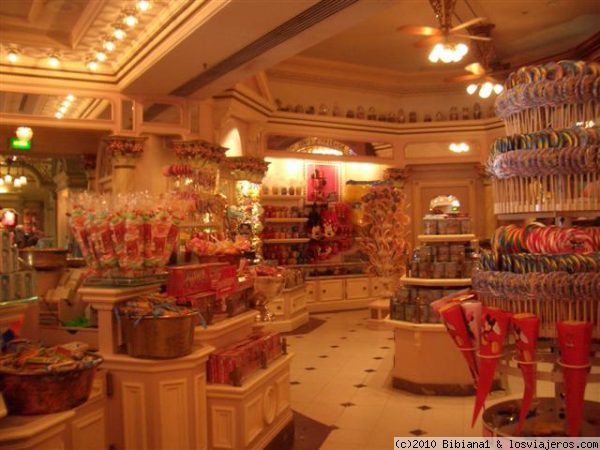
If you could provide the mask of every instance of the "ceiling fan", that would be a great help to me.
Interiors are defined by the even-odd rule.
[[[480,17],[476,17],[453,27],[452,24],[452,17],[457,0],[429,0],[439,24],[438,28],[426,26],[415,26],[407,25],[399,27],[397,30],[402,33],[411,35],[424,36],[413,44],[418,48],[433,45],[435,46],[429,56],[430,62],[436,62],[441,61],[446,63],[459,61],[468,52],[468,46],[461,41],[465,40],[490,41],[491,37],[471,35],[465,30],[469,27],[485,21],[487,18]]]
[[[475,62],[465,66],[465,69],[469,74],[460,75],[452,77],[446,78],[445,81],[450,82],[463,82],[470,81],[471,83],[467,86],[466,90],[469,95],[472,95],[479,90],[479,96],[483,98],[488,98],[492,93],[499,94],[503,91],[503,85],[499,80],[504,78],[509,70],[496,70],[486,69],[480,62]]]

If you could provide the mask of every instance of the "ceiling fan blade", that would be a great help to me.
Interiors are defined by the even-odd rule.
[[[441,31],[437,28],[426,26],[413,26],[407,25],[405,26],[401,26],[397,28],[397,32],[398,31],[402,33],[414,35],[429,36],[433,36],[440,35]]]
[[[480,63],[476,62],[468,65],[464,68],[469,72],[470,72],[475,75],[480,76],[486,74],[486,70],[485,69]]]
[[[486,41],[487,42],[492,40],[491,37],[473,35],[465,34],[456,34],[452,33],[452,36],[474,40],[482,41]]]
[[[466,75],[462,75],[451,77],[445,78],[446,83],[447,82],[459,82],[472,81],[481,79],[484,75],[468,74],[464,74]]]
[[[480,17],[476,17],[460,24],[450,29],[450,32],[453,32],[457,31],[462,30],[483,21],[487,20],[486,18]]]
[[[443,40],[443,36],[439,35],[441,36],[431,36],[425,37],[420,39],[415,42],[415,47],[420,48],[431,46]]]

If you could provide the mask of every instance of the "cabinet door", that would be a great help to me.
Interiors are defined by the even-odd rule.
[[[105,417],[104,413],[103,402],[98,402],[98,408],[81,417],[78,415],[72,422],[72,440],[74,449],[99,450],[105,450],[107,447],[105,440]]]
[[[382,282],[380,278],[378,277],[377,277],[369,279],[371,280],[371,293],[373,297],[377,297],[381,295],[384,290],[384,287]]]
[[[327,280],[319,281],[319,301],[326,301],[341,300],[343,297],[343,280]]]
[[[346,299],[356,299],[365,298],[370,296],[370,292],[369,285],[370,283],[369,278],[357,278],[353,279],[346,279]]]
[[[284,316],[284,300],[276,300],[278,301],[273,301],[269,303],[268,307],[271,312],[276,316]]]
[[[318,300],[318,282],[314,281],[310,281],[306,282],[306,288],[307,302],[314,302]]]
[[[300,295],[297,295],[292,298],[292,302],[291,309],[292,313],[293,313],[305,307],[307,299],[307,296],[306,292],[302,291]]]

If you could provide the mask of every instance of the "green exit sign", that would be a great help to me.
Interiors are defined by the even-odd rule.
[[[27,141],[18,139],[19,138],[13,137],[11,138],[10,139],[10,147],[11,149],[20,150],[30,150],[31,148],[31,140]]]

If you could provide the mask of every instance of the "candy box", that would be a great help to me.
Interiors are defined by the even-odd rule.
[[[202,315],[207,325],[213,324],[214,312],[214,306],[216,298],[214,291],[206,291],[183,297],[177,298],[177,304],[187,306]]]
[[[205,264],[200,264],[168,267],[167,294],[178,298],[213,289],[213,280],[220,276],[220,269],[228,265],[225,263],[209,263]]]

